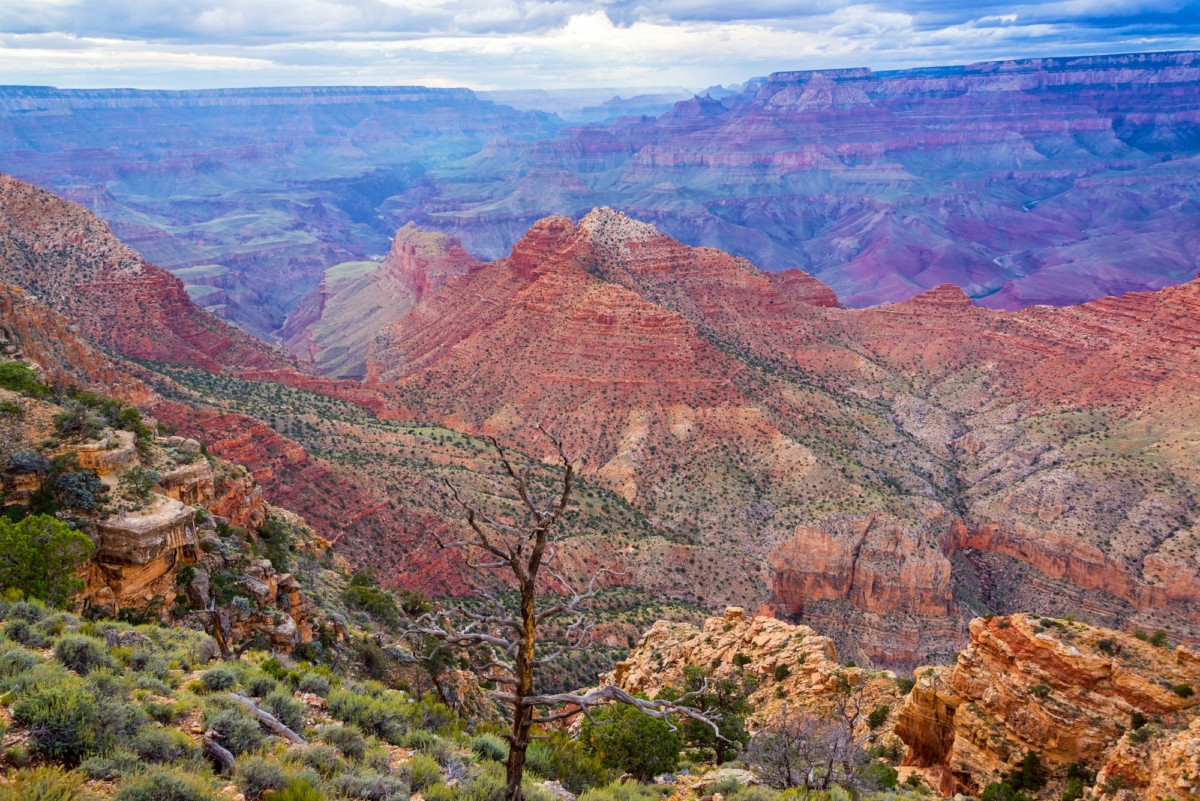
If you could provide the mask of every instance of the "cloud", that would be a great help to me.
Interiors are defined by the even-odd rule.
[[[826,0],[720,0],[611,0],[592,4],[575,0],[70,0],[6,0],[0,7],[0,66],[5,82],[88,86],[125,85],[165,88],[174,87],[360,83],[418,83],[496,88],[675,84],[695,88],[788,69],[857,66],[890,68],[1002,58],[1200,47],[1200,7],[1192,0],[1058,0],[1010,2],[995,0],[883,0],[850,4]]]

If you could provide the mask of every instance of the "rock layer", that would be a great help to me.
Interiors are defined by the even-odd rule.
[[[1173,692],[1172,687],[1195,687],[1200,680],[1200,664],[1192,651],[1152,645],[1124,634],[1069,621],[1018,615],[971,621],[971,641],[953,667],[916,669],[917,683],[900,713],[895,731],[908,747],[907,764],[934,770],[944,796],[960,791],[977,795],[988,783],[1004,780],[1029,752],[1037,753],[1051,776],[1060,781],[1071,764],[1117,773],[1114,761],[1131,742],[1127,733],[1134,712],[1168,729],[1183,727],[1180,737],[1190,737],[1190,711],[1197,703],[1190,694]],[[1151,781],[1145,772],[1140,778],[1129,776],[1129,787],[1144,787]],[[1144,766],[1154,772],[1153,762]]]

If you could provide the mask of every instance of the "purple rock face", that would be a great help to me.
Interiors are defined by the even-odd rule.
[[[1200,233],[1200,52],[1017,61],[880,73],[858,70],[775,74],[731,96],[691,98],[662,115],[566,128],[557,117],[483,102],[468,90],[345,87],[188,92],[82,91],[0,87],[0,168],[92,207],[149,260],[182,273],[198,302],[261,336],[275,335],[300,299],[317,286],[324,267],[387,253],[389,235],[406,222],[456,235],[476,257],[503,257],[534,221],[556,213],[579,218],[597,205],[618,208],[689,244],[719,247],[775,271],[797,266],[823,280],[851,307],[899,301],[947,281],[961,286],[980,304],[1010,310],[1033,304],[1063,304],[1179,283],[1196,277]]]
[[[460,236],[469,249],[484,256],[502,256],[532,221],[553,212],[578,216],[597,204],[614,206],[689,244],[714,246],[746,257],[765,269],[802,268],[831,286],[848,306],[899,301],[946,281],[961,286],[982,305],[1012,309],[1034,304],[1069,304],[1132,290],[1155,289],[1196,277],[1199,247],[1200,53],[1176,53],[1011,62],[881,73],[859,70],[775,74],[751,91],[717,101],[702,97],[681,103],[659,119],[624,119],[610,125],[568,129],[556,141],[494,145],[468,160],[432,171],[437,195],[422,200],[439,211],[416,221]]]

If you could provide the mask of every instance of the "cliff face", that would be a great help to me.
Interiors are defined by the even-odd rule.
[[[1191,727],[1196,700],[1187,692],[1175,693],[1171,687],[1194,687],[1200,679],[1200,665],[1194,653],[1184,648],[1159,647],[1121,633],[1074,622],[1016,615],[972,622],[970,643],[953,667],[917,669],[917,683],[899,715],[895,731],[909,748],[906,763],[929,771],[944,794],[977,793],[990,782],[1003,780],[1030,750],[1040,756],[1053,783],[1048,795],[1065,780],[1066,767],[1073,764],[1098,773],[1097,792],[1110,776],[1121,774],[1127,788],[1143,793],[1151,783],[1164,783],[1169,773],[1178,783],[1193,767],[1189,761],[1170,758],[1186,752],[1195,735]],[[1134,737],[1131,721],[1136,713],[1151,727]],[[1174,792],[1190,793],[1189,788],[1177,783]],[[1142,752],[1139,759],[1130,760],[1129,749]]]
[[[748,724],[753,728],[762,725],[783,708],[801,708],[828,715],[834,707],[834,697],[846,687],[860,688],[858,704],[865,714],[883,704],[898,709],[902,696],[890,674],[840,666],[833,642],[805,626],[796,626],[773,618],[748,614],[740,608],[727,608],[722,616],[710,618],[699,627],[688,624],[659,621],[647,631],[628,658],[618,663],[613,671],[600,677],[602,684],[612,684],[634,694],[643,693],[652,698],[665,687],[684,688],[686,667],[710,670],[713,678],[738,680],[749,675],[758,686],[749,698],[753,713]],[[886,725],[876,728],[876,741],[890,739],[892,721],[890,717]],[[861,735],[869,731],[864,719],[854,722]]]
[[[410,223],[396,232],[386,258],[377,267],[350,265],[352,271],[334,267],[324,273],[318,288],[300,306],[281,331],[285,346],[300,359],[311,361],[317,374],[340,378],[362,378],[365,374],[368,345],[375,333],[401,318],[426,297],[440,289],[451,278],[465,273],[479,262],[465,252],[457,240],[443,234],[423,232]],[[362,269],[370,270],[362,274],[356,274]]]

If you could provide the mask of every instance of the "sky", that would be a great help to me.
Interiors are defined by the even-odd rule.
[[[121,0],[0,0],[0,84],[176,89],[292,85],[419,85],[503,89],[635,86],[679,86],[691,89],[730,84],[781,70],[860,66],[888,69],[1012,58],[1200,48],[1200,0],[1051,0],[1008,3],[997,0],[883,0],[851,4],[834,0],[611,0],[605,3],[564,0]]]

